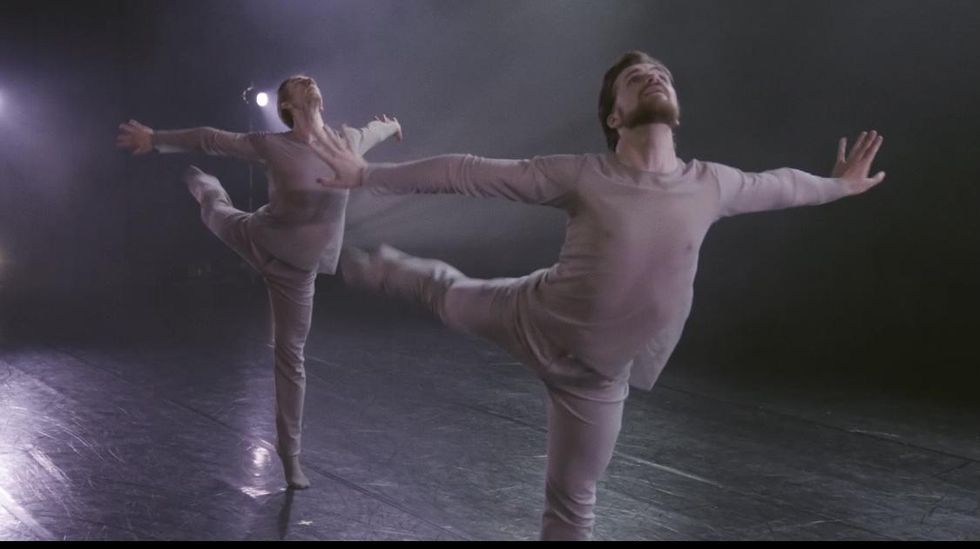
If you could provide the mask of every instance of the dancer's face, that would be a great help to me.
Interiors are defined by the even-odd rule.
[[[670,72],[661,64],[638,64],[626,68],[617,78],[615,84],[616,96],[615,107],[608,121],[609,126],[615,128],[630,128],[655,123],[662,123],[674,128],[679,126],[680,109]]]
[[[287,84],[289,99],[290,104],[298,111],[310,113],[323,110],[323,98],[320,90],[316,83],[312,78],[305,77],[295,79]]]

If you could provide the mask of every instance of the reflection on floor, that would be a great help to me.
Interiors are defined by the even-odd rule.
[[[273,386],[267,309],[261,292],[253,289],[228,299],[203,294],[146,305],[127,305],[19,327],[4,336],[0,356],[0,540],[242,539],[431,540],[536,539],[542,505],[545,442],[543,392],[533,376],[491,344],[449,332],[417,312],[352,296],[321,295],[307,354],[308,383],[303,460],[314,487],[301,492],[286,492],[274,449]],[[717,370],[673,362],[653,392],[632,392],[616,453],[598,492],[597,540],[980,539],[980,410],[905,399],[869,388],[751,376],[723,376]]]

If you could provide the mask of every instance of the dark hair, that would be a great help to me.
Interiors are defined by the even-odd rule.
[[[304,80],[311,80],[310,76],[302,75],[296,75],[288,78],[281,83],[277,91],[277,111],[280,118],[289,128],[293,128],[294,124],[292,114],[289,110],[282,108],[282,103],[291,99],[288,95],[288,90],[287,86],[292,82]]]
[[[629,67],[640,64],[653,64],[663,66],[665,65],[661,62],[642,51],[635,50],[624,53],[616,63],[608,69],[604,76],[598,102],[598,113],[600,124],[605,136],[608,148],[614,151],[619,141],[619,134],[616,130],[608,126],[607,119],[613,111],[615,104],[615,82],[620,74]]]

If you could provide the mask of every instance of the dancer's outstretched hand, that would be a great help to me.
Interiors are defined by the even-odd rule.
[[[377,121],[388,123],[394,123],[397,128],[395,135],[396,138],[400,143],[403,139],[403,134],[402,129],[398,120],[394,117],[389,118],[386,113],[379,116],[374,116]]]
[[[336,188],[352,188],[362,185],[363,170],[367,165],[363,158],[352,150],[349,142],[332,131],[332,130],[315,133],[316,138],[311,144],[312,150],[336,173],[333,178],[318,178],[317,182],[327,187]]]
[[[849,154],[845,155],[847,143],[847,139],[843,136],[839,142],[838,153],[832,176],[841,179],[846,188],[848,194],[860,194],[880,183],[885,177],[885,172],[880,171],[872,177],[868,177],[872,163],[883,142],[883,137],[873,130],[869,132],[861,132],[854,143]]]
[[[116,139],[116,144],[117,148],[131,149],[133,155],[140,155],[145,154],[153,150],[152,140],[153,130],[137,121],[131,119],[127,122],[119,125],[119,133]]]

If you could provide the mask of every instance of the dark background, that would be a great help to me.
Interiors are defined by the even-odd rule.
[[[603,150],[595,103],[602,73],[625,49],[642,49],[665,61],[674,73],[683,115],[677,138],[680,157],[713,160],[751,171],[787,166],[827,175],[840,137],[875,128],[887,138],[874,168],[888,171],[886,182],[866,195],[821,206],[724,219],[711,230],[702,251],[693,312],[673,362],[676,367],[751,368],[801,380],[815,371],[928,393],[972,396],[980,378],[974,314],[978,305],[978,121],[980,3],[971,0],[701,1],[444,0],[280,1],[249,0],[32,2],[6,1],[0,16],[0,301],[4,331],[68,316],[68,311],[145,306],[147,295],[165,296],[190,284],[225,285],[255,282],[232,254],[205,230],[178,174],[191,161],[218,175],[240,208],[257,208],[265,199],[263,175],[229,159],[156,155],[135,159],[113,147],[117,124],[132,117],[158,129],[211,125],[229,130],[282,129],[272,113],[244,105],[239,95],[248,84],[273,91],[282,78],[301,71],[317,78],[325,94],[328,123],[359,125],[381,112],[397,115],[405,130],[405,142],[379,145],[368,160],[397,161],[455,151],[502,158]],[[555,261],[565,225],[561,211],[457,196],[353,201],[347,241],[368,244],[386,241],[412,252],[448,259],[472,276],[521,275]],[[337,285],[336,279],[321,277],[320,286]]]

